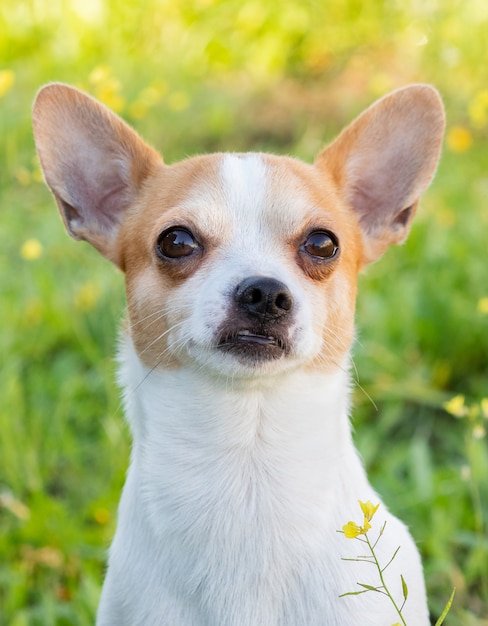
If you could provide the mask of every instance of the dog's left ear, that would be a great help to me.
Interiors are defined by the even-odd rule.
[[[390,244],[403,242],[407,235],[421,195],[428,186],[434,175],[440,154],[445,124],[445,118],[442,102],[436,90],[430,86],[417,84],[397,90],[379,100],[363,113],[343,131],[335,141],[317,156],[316,167],[325,168],[332,176],[344,201],[357,213],[363,234],[364,248],[363,264],[376,260]]]
[[[54,195],[69,234],[76,239],[86,240],[114,263],[121,265],[117,248],[117,237],[120,225],[128,209],[135,204],[145,181],[155,169],[162,166],[162,158],[149,146],[124,122],[102,104],[81,91],[64,84],[54,83],[46,86],[40,90],[35,101],[33,111],[34,137],[45,179]]]

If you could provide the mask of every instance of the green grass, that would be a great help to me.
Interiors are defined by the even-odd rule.
[[[38,178],[30,127],[30,108],[36,89],[47,80],[65,80],[85,87],[119,111],[171,160],[203,151],[265,149],[309,158],[363,107],[390,88],[410,81],[427,80],[440,87],[448,109],[449,139],[435,183],[426,195],[407,244],[390,251],[360,279],[355,357],[359,381],[355,393],[355,438],[373,482],[391,509],[407,522],[422,552],[432,615],[438,617],[454,586],[458,589],[446,626],[486,626],[488,622],[488,459],[482,401],[488,397],[488,295],[487,212],[488,174],[487,125],[488,96],[481,62],[487,18],[482,3],[446,1],[441,6],[396,8],[394,3],[287,1],[277,16],[275,2],[197,0],[179,3],[151,0],[145,4],[106,2],[102,14],[97,14],[98,2],[4,2],[0,8],[0,465],[0,626],[92,624],[102,582],[106,549],[114,532],[117,504],[127,465],[130,444],[114,379],[117,329],[124,310],[123,276],[85,244],[76,244],[66,236],[52,199]],[[37,260],[25,260],[21,247],[30,238],[42,243],[42,254]],[[463,394],[465,415],[456,418],[444,409],[445,401]]]

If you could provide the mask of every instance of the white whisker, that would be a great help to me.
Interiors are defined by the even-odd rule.
[[[171,332],[177,328],[182,326],[186,321],[187,320],[183,320],[181,321],[176,323],[161,333],[154,339],[142,350],[141,355],[148,351],[152,346],[163,339],[167,334]]]

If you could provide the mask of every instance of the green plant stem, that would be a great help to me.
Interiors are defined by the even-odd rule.
[[[365,540],[369,547],[379,574],[381,583],[386,594],[389,598],[398,614],[400,618],[403,625],[407,626],[400,609],[395,601],[388,588],[384,579],[383,575],[383,571],[380,566],[375,553],[374,549],[369,540],[367,534],[365,534]]]
[[[441,626],[443,623],[445,618],[450,610],[451,607],[453,602],[456,590],[456,588],[454,588],[448,601],[441,615],[437,621],[436,622],[435,626]]]

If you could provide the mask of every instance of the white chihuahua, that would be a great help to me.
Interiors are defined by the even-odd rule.
[[[133,438],[133,448],[97,620],[100,626],[390,626],[400,618],[384,594],[372,592],[340,599],[360,582],[375,584],[376,569],[363,562],[341,560],[359,550],[338,531],[349,520],[358,518],[358,500],[381,502],[368,481],[351,437],[349,368],[358,271],[381,255],[390,244],[404,241],[421,195],[434,175],[441,147],[444,125],[443,106],[435,89],[417,84],[391,93],[370,107],[309,165],[290,158],[257,153],[198,156],[170,166],[117,116],[92,98],[69,86],[54,83],[41,89],[34,106],[34,131],[42,168],[71,236],[86,240],[125,272],[129,321],[122,334],[120,379]],[[385,573],[393,595],[402,600],[401,574],[409,583],[409,595],[402,613],[410,626],[427,626],[429,619],[420,556],[406,527],[382,506],[377,514],[378,526],[388,522],[376,549],[380,562],[387,563],[398,546],[402,548]]]

